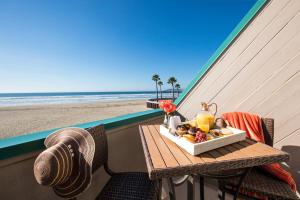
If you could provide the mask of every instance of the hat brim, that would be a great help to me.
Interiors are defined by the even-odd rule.
[[[93,138],[89,132],[83,129],[70,127],[58,130],[47,137],[44,142],[46,147],[48,148],[57,144],[62,143],[67,146],[73,154],[73,166],[72,171],[70,175],[64,182],[53,187],[55,193],[60,196],[66,198],[72,198],[84,192],[88,188],[91,183],[92,175],[92,167],[95,150],[95,143]]]

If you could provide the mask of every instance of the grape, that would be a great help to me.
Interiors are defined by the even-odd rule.
[[[208,141],[207,140],[207,135],[204,133],[200,131],[197,131],[195,138],[195,141],[199,143],[200,142]]]

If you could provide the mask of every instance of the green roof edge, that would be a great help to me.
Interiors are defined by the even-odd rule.
[[[40,150],[44,148],[44,139],[51,133],[56,130],[61,129],[59,128],[49,130],[31,133],[14,137],[0,139],[0,160],[1,160],[27,153]],[[176,105],[179,105],[198,82],[207,71],[217,60],[222,54],[230,45],[234,40],[244,29],[247,25],[264,5],[269,1],[267,0],[258,0],[224,41],[201,69],[197,76],[191,82],[180,95],[175,102]],[[150,110],[129,114],[107,119],[97,121],[74,125],[72,125],[73,127],[86,128],[92,127],[97,125],[104,124],[106,130],[107,130],[135,123],[152,118],[158,116],[162,115],[163,113],[159,108],[154,110]]]

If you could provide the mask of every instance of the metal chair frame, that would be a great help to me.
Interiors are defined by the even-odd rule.
[[[95,147],[96,147],[95,152],[95,156],[94,160],[95,160],[98,162],[94,162],[93,165],[93,173],[98,169],[102,167],[102,165],[106,173],[112,177],[118,174],[109,168],[108,161],[108,148],[107,137],[103,125],[98,125],[100,126],[97,126],[87,129],[92,135],[94,137],[95,143],[96,144]],[[156,199],[160,199],[161,193],[161,185],[162,185],[161,181],[157,181],[157,183],[156,183],[158,188],[157,197]],[[98,198],[101,193],[101,192],[97,195],[96,199]]]
[[[204,178],[210,178],[214,179],[221,180],[232,178],[239,178],[238,184],[236,185],[235,190],[228,191],[230,190],[224,188],[227,186],[219,184],[219,194],[218,196],[220,200],[225,200],[225,192],[229,193],[233,195],[233,200],[235,200],[238,198],[240,189],[244,180],[251,170],[253,168],[244,168],[246,169],[241,169],[241,170],[231,174],[215,173],[217,174],[209,173],[202,173],[197,175],[198,179],[199,179],[200,189],[200,200],[204,200]],[[267,145],[273,146],[274,126],[274,120],[269,118],[264,118],[262,119],[262,123],[264,134],[265,140]]]

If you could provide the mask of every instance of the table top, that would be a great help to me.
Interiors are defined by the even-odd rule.
[[[190,154],[159,133],[159,125],[140,125],[140,133],[150,179],[157,179],[169,177],[179,176],[197,173],[201,173],[241,168],[250,167],[285,161],[289,160],[289,154],[264,144],[249,139],[229,145],[194,156]]]

